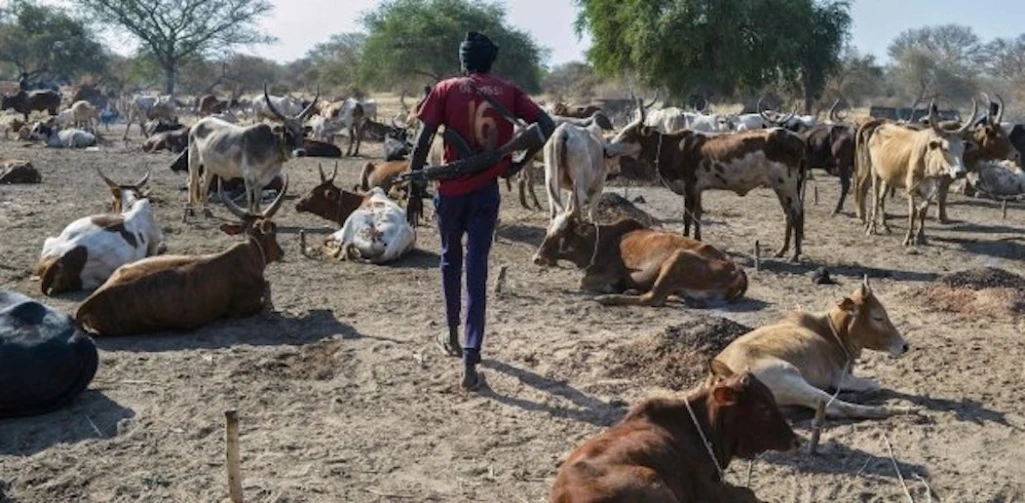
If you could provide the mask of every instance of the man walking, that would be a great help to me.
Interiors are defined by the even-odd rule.
[[[488,258],[498,215],[500,199],[498,178],[504,174],[513,174],[532,158],[542,145],[537,146],[517,163],[506,157],[461,176],[439,182],[434,200],[436,218],[441,241],[441,266],[448,331],[437,335],[436,343],[446,355],[463,358],[464,366],[461,386],[468,391],[477,390],[482,382],[475,366],[479,363],[485,325]],[[449,163],[481,153],[492,136],[502,145],[513,138],[515,118],[537,123],[545,139],[554,131],[554,123],[529,97],[514,85],[489,74],[499,49],[486,35],[470,31],[458,49],[463,76],[442,81],[436,84],[416,112],[422,123],[411,158],[411,171],[416,174],[422,170],[435,132],[442,124],[446,129],[444,160]],[[467,238],[465,250],[467,307],[465,341],[460,348],[459,335],[464,248],[462,243],[464,234]],[[413,223],[419,219],[426,182],[415,183],[407,215]],[[458,142],[448,141],[455,135],[462,139]]]

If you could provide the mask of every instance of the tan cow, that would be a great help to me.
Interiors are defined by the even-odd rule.
[[[533,260],[535,264],[553,266],[560,260],[569,260],[586,272],[581,282],[581,290],[606,294],[595,299],[604,305],[637,305],[662,306],[670,295],[679,295],[690,301],[702,302],[735,300],[745,294],[748,283],[745,272],[718,249],[699,241],[672,233],[648,229],[634,219],[624,219],[610,225],[597,225],[583,221],[573,214],[561,214],[555,219]],[[626,290],[643,291],[643,295],[623,295]]]
[[[820,401],[827,402],[826,416],[841,418],[883,418],[893,414],[913,412],[912,408],[859,405],[833,398],[826,390],[838,388],[850,392],[865,392],[880,388],[874,380],[853,376],[853,365],[864,349],[884,351],[893,357],[900,357],[910,349],[908,344],[890,320],[885,308],[872,291],[866,277],[862,285],[850,296],[843,299],[829,310],[821,313],[793,312],[777,323],[759,328],[734,340],[714,359],[736,369],[747,369],[770,388],[779,406],[794,405],[815,409]]]
[[[396,183],[396,178],[408,169],[409,164],[409,160],[397,160],[395,161],[386,161],[377,163],[367,162],[361,170],[360,179],[360,184],[354,189],[365,192],[370,190],[374,187],[380,187],[387,195]]]

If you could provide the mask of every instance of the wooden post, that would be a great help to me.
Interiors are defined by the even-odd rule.
[[[812,423],[812,432],[809,444],[808,451],[811,455],[816,453],[820,438],[821,430],[824,423],[825,417],[826,401],[820,400],[817,405],[815,416]]]
[[[305,257],[307,256],[305,231],[301,229],[299,232],[300,248],[300,254]]]
[[[760,271],[760,243],[756,239],[754,247],[754,261],[755,271],[758,272]]]
[[[1002,219],[1006,219],[1007,215],[1007,205],[1008,201],[1005,199],[1006,200],[1002,200],[1001,205],[1002,215]]]
[[[496,294],[501,293],[503,288],[507,273],[508,267],[507,265],[501,265],[499,271],[494,287],[494,291]]]
[[[231,503],[243,503],[242,488],[240,469],[239,440],[239,427],[237,410],[226,410],[225,417],[226,454],[229,494]]]
[[[813,199],[814,205],[818,205],[819,203],[819,195],[817,185],[816,183],[813,187]]]

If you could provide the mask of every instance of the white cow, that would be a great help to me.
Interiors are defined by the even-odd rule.
[[[148,198],[149,188],[143,188],[148,180],[148,174],[139,182],[133,185],[119,185],[106,178],[101,171],[100,175],[115,194],[115,205],[125,209],[122,213],[95,215],[78,219],[66,226],[59,236],[46,238],[36,271],[41,280],[41,292],[48,295],[80,289],[93,289],[102,284],[118,267],[162,252],[164,247],[162,230],[155,221],[151,204]]]
[[[406,212],[397,204],[388,198],[381,188],[374,187],[359,208],[348,217],[341,229],[333,234],[329,241],[335,241],[341,244],[341,258],[346,259],[357,259],[376,264],[384,264],[398,259],[410,252],[415,246],[416,237],[414,229],[407,221]]]
[[[676,107],[668,107],[659,110],[651,111],[646,114],[645,125],[656,128],[659,133],[670,133],[684,129],[705,132],[720,132],[729,131],[732,127],[727,117],[721,114],[708,114],[688,112]]]
[[[579,214],[584,204],[589,206],[588,214],[591,221],[595,221],[595,203],[602,192],[607,174],[619,172],[619,154],[608,147],[603,135],[601,126],[595,123],[583,128],[566,122],[557,127],[543,148],[546,186],[549,200],[549,208],[550,218],[554,221],[557,215],[562,213]],[[561,189],[570,190],[569,208],[564,207],[560,193]]]
[[[252,106],[254,112],[257,120],[267,119],[273,121],[280,121],[278,115],[274,113],[268,105],[269,101],[272,105],[281,114],[287,117],[297,116],[302,109],[302,104],[300,100],[289,95],[281,96],[266,95],[266,99],[254,99]]]
[[[145,95],[138,95],[131,98],[127,104],[128,110],[127,123],[123,139],[127,139],[128,134],[133,124],[138,124],[144,136],[149,137],[145,127],[145,123],[150,120],[163,120],[168,122],[172,122],[176,120],[177,108],[175,102],[171,96],[154,97]]]
[[[80,129],[72,128],[63,129],[59,126],[41,122],[37,122],[31,129],[28,135],[30,140],[39,141],[44,141],[48,147],[55,148],[84,148],[96,145],[97,139],[94,134]]]

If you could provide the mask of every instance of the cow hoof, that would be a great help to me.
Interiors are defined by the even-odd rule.
[[[774,255],[775,258],[780,258],[784,257],[787,251],[788,251],[785,247],[784,249],[782,249],[776,253]]]
[[[938,220],[939,223],[944,224],[949,224],[952,222],[945,216],[940,216]]]
[[[919,234],[916,239],[916,244],[921,245],[926,245],[927,241],[924,235],[920,234]]]
[[[800,254],[796,253],[788,260],[792,263],[798,263],[799,261]]]
[[[882,228],[884,233],[887,234],[891,234],[892,232],[891,228],[889,226],[885,225],[883,225]]]

